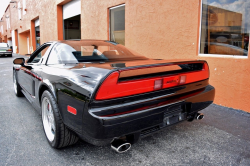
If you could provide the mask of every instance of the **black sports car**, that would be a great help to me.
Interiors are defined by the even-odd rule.
[[[13,75],[15,92],[18,97],[24,95],[42,116],[42,122],[47,139],[50,145],[55,148],[59,148],[73,144],[80,138],[94,145],[102,145],[111,144],[112,148],[119,152],[127,151],[133,143],[137,142],[140,138],[166,127],[185,120],[202,119],[203,115],[198,112],[211,104],[214,100],[215,90],[213,86],[209,85],[209,68],[207,62],[202,60],[172,60],[150,59],[143,56],[115,42],[98,40],[68,40],[66,41],[48,42],[40,46],[30,57],[26,62],[24,58],[18,58],[14,60]]]

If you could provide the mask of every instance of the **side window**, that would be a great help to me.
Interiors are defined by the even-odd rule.
[[[56,53],[58,53],[56,49],[56,47],[55,45],[53,49],[52,49],[47,61],[48,66],[49,65],[54,64],[60,64],[60,62],[58,58],[58,54]]]
[[[38,63],[40,60],[45,54],[50,46],[50,44],[45,45],[41,46],[41,47],[38,51],[33,54],[35,55],[32,55],[31,59],[27,62],[30,63]]]
[[[62,43],[57,43],[52,49],[48,58],[47,65],[59,64],[66,63],[78,63],[78,61],[73,53],[73,52],[77,52],[76,50],[69,45]]]

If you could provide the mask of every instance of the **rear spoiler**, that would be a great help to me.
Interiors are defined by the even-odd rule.
[[[119,68],[119,69],[111,73],[103,82],[100,86],[95,96],[95,100],[103,100],[116,98],[145,93],[158,90],[174,87],[191,83],[207,79],[209,78],[209,69],[208,65],[206,61],[190,61],[188,62],[174,62],[168,63],[147,65],[139,66],[135,66],[123,68]]]

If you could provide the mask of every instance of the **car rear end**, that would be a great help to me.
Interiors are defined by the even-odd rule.
[[[197,113],[211,104],[214,100],[215,90],[213,86],[209,85],[209,68],[206,61],[180,61],[173,62],[122,67],[113,70],[103,80],[92,96],[92,99],[86,107],[88,114],[84,116],[83,125],[83,138],[89,142],[96,145],[101,145],[120,138],[127,138],[129,142],[134,143],[141,137],[147,136],[168,126],[187,120],[191,121],[201,114]]]
[[[8,45],[7,43],[0,43],[0,56],[12,56],[12,50]]]

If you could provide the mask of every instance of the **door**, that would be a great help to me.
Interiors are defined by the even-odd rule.
[[[28,61],[22,66],[20,71],[19,74],[19,80],[18,80],[22,88],[25,92],[27,94],[26,97],[32,100],[33,99],[35,99],[36,86],[38,82],[42,81],[40,77],[41,69],[42,62],[43,60],[43,56],[49,53],[50,44],[46,44],[48,43],[44,44],[40,47],[33,53]]]

